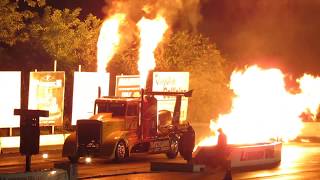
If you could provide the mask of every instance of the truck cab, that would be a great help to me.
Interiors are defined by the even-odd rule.
[[[162,153],[166,154],[168,158],[175,158],[178,153],[178,143],[181,135],[190,125],[186,123],[182,124],[176,122],[180,111],[182,93],[172,93],[169,95],[176,96],[181,101],[176,101],[176,106],[177,112],[172,112],[164,110],[157,111],[157,100],[154,95],[162,95],[162,92],[153,93],[149,92],[144,94],[140,97],[103,97],[95,100],[94,109],[94,115],[87,119],[77,120],[76,132],[72,133],[65,141],[63,148],[63,156],[68,157],[71,162],[77,162],[80,157],[94,156],[103,157],[120,161],[124,161],[130,156],[135,153]]]

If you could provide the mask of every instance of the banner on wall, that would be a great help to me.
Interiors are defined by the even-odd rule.
[[[177,92],[185,92],[189,90],[189,72],[154,72],[153,75],[153,88],[152,86],[153,91]],[[176,98],[171,96],[157,96],[158,104],[158,112],[161,110],[168,110],[172,112],[174,111],[175,101]],[[188,98],[184,97],[182,98],[180,116],[180,121],[182,121],[186,120],[187,116],[188,102]]]
[[[65,72],[59,71],[54,72],[52,71],[44,71],[42,72],[30,72],[29,96],[29,100],[28,107],[30,109],[45,110],[49,110],[49,117],[40,117],[40,126],[50,126],[54,125],[57,126],[61,126],[63,123],[64,100],[65,82]]]
[[[21,72],[13,71],[1,71],[0,74],[0,82],[1,86],[0,91],[0,128],[19,127],[20,125],[20,116],[14,116],[14,109],[20,109],[21,91]]]
[[[99,89],[100,86],[101,96],[108,96],[109,94],[109,81],[110,77],[109,73],[86,72],[75,72],[74,75],[73,97],[72,116],[72,125],[76,125],[76,121],[80,119],[87,119],[91,116],[93,115],[94,106],[94,102],[97,97],[98,99]]]
[[[116,76],[116,84],[115,95],[119,97],[139,97],[140,95],[140,76],[138,75],[119,75],[121,76]]]

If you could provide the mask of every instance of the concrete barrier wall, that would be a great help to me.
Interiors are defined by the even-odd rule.
[[[252,145],[248,146],[236,146],[232,148],[231,149],[230,159],[231,161],[231,167],[243,167],[261,165],[267,165],[275,163],[279,163],[281,160],[281,154],[282,144],[280,143],[274,142],[276,143],[265,144],[261,145],[261,144]]]

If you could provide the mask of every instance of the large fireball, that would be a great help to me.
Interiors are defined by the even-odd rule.
[[[305,75],[296,81],[300,84],[300,92],[295,94],[288,92],[285,87],[284,74],[278,69],[262,69],[257,66],[252,66],[243,71],[237,71],[233,72],[231,77],[230,88],[234,91],[235,95],[232,102],[232,108],[229,114],[220,115],[216,121],[211,121],[211,130],[215,131],[219,127],[223,128],[228,137],[228,144],[246,144],[263,142],[267,142],[271,139],[275,139],[290,140],[296,138],[299,134],[302,127],[301,114],[307,111],[315,114],[320,103],[320,96],[318,92],[320,91],[320,78],[316,78],[310,75]],[[198,146],[206,146],[216,144],[216,137],[212,136],[201,141]]]

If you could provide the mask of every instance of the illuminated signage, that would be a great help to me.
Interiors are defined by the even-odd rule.
[[[30,72],[29,96],[29,100],[28,109],[47,110],[49,111],[49,117],[40,117],[40,125],[44,126],[48,126],[52,125],[61,126],[63,123],[64,99],[65,76],[65,72],[55,72],[45,71],[43,72]]]
[[[115,95],[121,97],[139,97],[140,95],[140,76],[138,75],[122,75],[120,76],[116,76],[116,84]]]
[[[153,88],[152,86],[153,91],[178,92],[184,92],[188,91],[189,87],[189,73],[187,72],[154,72],[153,75]],[[158,112],[161,110],[168,110],[172,112],[174,111],[175,101],[175,97],[169,96],[157,96],[158,104]],[[188,98],[184,97],[183,96],[181,104],[180,119],[182,121],[186,120],[187,114],[188,102]]]
[[[157,91],[174,92],[183,92],[188,91],[189,87],[189,73],[187,72],[154,72],[153,75],[153,91]]]
[[[7,71],[4,71],[0,72],[0,82],[1,86],[0,91],[0,128],[17,127],[19,127],[20,121],[20,117],[18,116],[14,116],[14,112],[13,114],[14,109],[20,109],[20,103],[21,91],[20,93],[21,85],[21,72]]]
[[[188,91],[189,87],[189,72],[153,72],[153,84],[152,91],[178,92],[183,92]],[[116,88],[115,92],[116,96],[127,97],[140,97],[140,80],[139,75],[123,75],[116,77]],[[174,111],[175,101],[175,97],[169,96],[157,96],[158,104],[157,103],[158,111],[163,110],[168,110],[172,112]],[[188,104],[188,99],[184,97],[182,100],[181,105],[180,120],[182,121],[186,120]]]
[[[74,75],[73,99],[72,114],[72,125],[76,125],[76,121],[80,119],[87,119],[91,116],[93,115],[94,103],[95,99],[98,98],[99,88],[100,87],[101,92],[101,96],[108,96],[109,94],[109,73],[86,72],[75,72]]]

